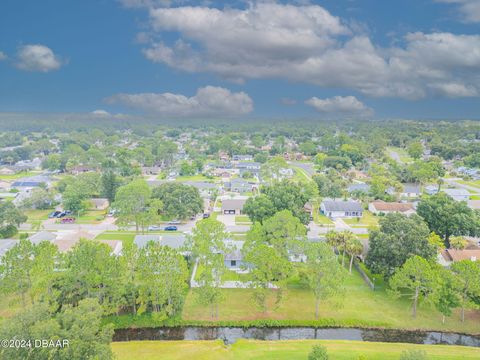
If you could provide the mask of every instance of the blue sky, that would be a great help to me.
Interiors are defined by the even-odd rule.
[[[373,0],[268,1],[108,0],[65,1],[61,0],[3,0],[0,4],[0,112],[27,112],[90,113],[94,116],[114,118],[131,114],[161,117],[211,117],[240,118],[248,116],[294,118],[300,117],[405,118],[480,118],[480,0],[409,0],[395,1]]]

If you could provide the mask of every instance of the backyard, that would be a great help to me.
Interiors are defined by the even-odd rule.
[[[326,322],[331,321],[338,325],[351,326],[363,326],[412,329],[431,329],[475,333],[480,333],[480,313],[476,311],[467,311],[466,321],[462,324],[458,311],[449,318],[442,324],[440,313],[427,304],[421,303],[416,320],[411,315],[411,306],[409,300],[396,299],[391,296],[383,289],[372,291],[363,281],[359,274],[355,270],[352,275],[348,275],[345,288],[345,293],[336,297],[331,302],[321,302],[319,320]],[[278,308],[274,307],[276,297],[273,289],[268,299],[269,307],[266,313],[261,312],[252,302],[252,289],[223,289],[224,300],[219,307],[219,319],[212,319],[205,307],[199,304],[193,290],[190,290],[185,302],[182,318],[187,321],[199,320],[204,321],[251,321],[269,319],[296,322],[310,322],[315,320],[315,302],[313,294],[305,285],[298,281],[293,281],[283,295],[283,299]]]
[[[313,346],[320,344],[326,347],[332,360],[346,360],[357,359],[362,355],[369,360],[398,360],[403,351],[412,349],[425,351],[429,360],[461,360],[478,359],[480,355],[480,349],[471,347],[436,345],[419,345],[396,343],[378,343],[335,340],[295,340],[275,341],[239,340],[231,345],[225,345],[221,340],[215,341],[141,341],[119,342],[112,343],[112,349],[118,360],[136,359],[143,360],[177,360],[189,358],[199,360],[216,360],[269,359],[284,360],[306,359]]]

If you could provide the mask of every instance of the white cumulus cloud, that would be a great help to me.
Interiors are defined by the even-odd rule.
[[[305,101],[305,104],[309,105],[316,109],[317,111],[325,114],[329,114],[337,116],[348,117],[368,117],[373,116],[374,112],[373,109],[370,108],[353,96],[334,96],[336,97],[322,99],[315,97],[313,97]]]
[[[401,45],[393,47],[381,47],[373,43],[371,39],[318,5],[296,5],[271,2],[256,2],[243,9],[184,6],[169,8],[149,8],[152,39],[143,52],[147,59],[184,71],[212,73],[235,82],[240,82],[250,79],[277,78],[314,84],[321,87],[351,89],[369,96],[414,99],[436,96],[457,97],[478,96],[480,92],[480,35],[458,35],[450,33],[410,33],[405,35]],[[173,41],[156,41],[164,32],[179,34]]]
[[[37,44],[31,45],[25,45],[19,48],[17,55],[18,59],[17,66],[20,69],[28,71],[32,71],[47,72],[58,69],[62,66],[62,62],[60,58],[48,47],[43,45]]]
[[[144,111],[148,113],[171,117],[233,117],[248,114],[253,110],[253,101],[246,93],[242,92],[234,93],[227,89],[221,87],[208,86],[198,89],[194,96],[190,97],[181,94],[163,93],[116,94],[104,100],[110,104],[117,103]]]
[[[437,2],[456,4],[460,5],[459,6],[459,10],[465,22],[471,22],[473,23],[480,22],[480,0],[437,0]]]
[[[112,115],[107,111],[102,109],[99,109],[92,111],[91,114],[96,117],[109,117]]]

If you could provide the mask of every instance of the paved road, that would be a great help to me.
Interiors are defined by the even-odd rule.
[[[403,164],[403,162],[400,157],[398,153],[396,151],[389,149],[388,150],[389,156],[400,164]]]
[[[474,193],[471,194],[473,195],[480,194],[480,188],[465,184],[459,183],[455,180],[463,180],[459,178],[452,178],[450,179],[445,179],[445,182],[451,185],[456,187],[461,188],[472,191],[476,192]]]
[[[316,172],[316,171],[311,163],[307,163],[292,161],[294,162],[288,162],[291,163],[293,165],[302,168],[311,178]]]

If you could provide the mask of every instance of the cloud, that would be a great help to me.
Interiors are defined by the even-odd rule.
[[[386,48],[375,45],[370,38],[354,27],[350,27],[343,21],[318,5],[291,5],[269,2],[252,3],[245,9],[180,6],[173,8],[149,8],[152,39],[159,38],[163,33],[178,34],[172,42],[151,40],[150,45],[143,50],[145,57],[154,62],[165,64],[173,68],[192,73],[202,72],[215,74],[225,79],[240,83],[250,79],[278,78],[307,83],[328,88],[343,88],[358,91],[368,96],[413,99],[438,96],[455,97],[478,96],[480,92],[480,35],[457,35],[449,33],[411,33],[405,35],[400,45]]]
[[[233,93],[229,90],[221,87],[206,86],[198,89],[195,95],[190,98],[180,94],[164,93],[117,94],[112,96],[104,100],[110,104],[119,103],[129,107],[141,110],[147,113],[160,115],[166,117],[233,117],[249,114],[253,109],[253,100],[244,92]]]
[[[284,97],[280,99],[280,102],[284,105],[288,106],[292,106],[296,104],[297,104],[297,100],[291,98],[285,97]]]
[[[4,52],[0,51],[0,61],[8,59],[7,58],[7,56]]]
[[[475,23],[480,22],[480,0],[437,0],[437,2],[445,3],[458,4],[459,6],[459,11],[462,16],[464,21],[470,23]]]
[[[52,50],[46,46],[37,44],[35,45],[25,45],[19,48],[17,55],[18,59],[17,66],[20,69],[28,71],[32,71],[47,72],[59,69],[62,65],[62,62],[58,56],[56,56]]]
[[[305,101],[305,105],[306,104],[313,107],[319,112],[326,114],[337,116],[348,117],[360,117],[364,118],[373,116],[374,112],[373,109],[369,108],[355,97],[353,96],[336,96],[331,98],[321,99],[313,97]]]
[[[99,109],[92,111],[91,114],[96,117],[109,117],[112,115],[107,111],[102,109]]]

